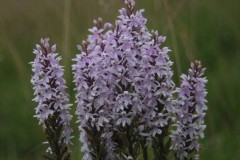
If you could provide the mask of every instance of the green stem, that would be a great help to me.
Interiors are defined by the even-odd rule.
[[[147,147],[145,147],[145,143],[141,143],[141,145],[143,153],[143,160],[148,160],[148,156]]]
[[[67,145],[65,144],[64,143],[62,137],[61,139],[62,126],[63,128],[62,124],[58,123],[59,118],[59,114],[57,111],[53,116],[49,117],[45,122],[46,129],[45,130],[46,136],[49,143],[51,149],[54,155],[44,156],[45,159],[50,160],[69,160],[70,158],[70,152]]]

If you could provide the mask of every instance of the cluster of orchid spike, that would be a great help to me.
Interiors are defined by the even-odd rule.
[[[147,20],[142,16],[143,10],[135,11],[135,0],[125,0],[126,8],[119,9],[120,14],[114,25],[109,23],[103,23],[101,18],[94,20],[94,28],[88,29],[91,33],[86,41],[78,46],[80,53],[73,59],[74,63],[72,66],[74,77],[77,107],[76,112],[78,119],[80,134],[80,140],[82,144],[83,160],[133,160],[140,159],[147,160],[151,157],[156,160],[179,159],[198,159],[198,153],[200,148],[199,139],[204,137],[204,119],[207,108],[205,98],[207,93],[205,87],[207,80],[203,76],[205,70],[199,61],[192,62],[187,76],[183,74],[180,88],[176,88],[172,79],[173,73],[171,67],[173,63],[169,58],[169,48],[161,46],[166,37],[159,36],[157,31],[149,31],[146,25]],[[49,145],[49,154],[44,158],[58,160],[70,160],[71,131],[70,122],[72,117],[69,113],[70,107],[63,74],[64,69],[59,63],[61,58],[55,52],[56,46],[49,47],[49,39],[41,39],[41,46],[37,45],[34,51],[36,58],[32,64],[33,72],[32,83],[34,87],[34,101],[38,102],[36,109],[36,115],[46,134]]]

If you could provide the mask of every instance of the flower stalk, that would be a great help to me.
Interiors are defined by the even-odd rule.
[[[206,112],[207,108],[206,103],[207,102],[206,97],[207,93],[205,87],[207,81],[205,77],[202,77],[206,69],[202,68],[201,61],[196,61],[191,63],[191,67],[189,70],[188,75],[181,75],[182,81],[181,86],[178,90],[178,98],[175,115],[175,125],[176,129],[172,133],[171,138],[172,136],[172,147],[176,152],[176,159],[198,159],[199,157],[198,153],[200,148],[199,139],[205,138],[203,132],[207,126],[204,123],[204,119]]]
[[[96,159],[97,152],[94,149],[94,143],[105,146],[112,146],[104,149],[107,153],[104,158],[109,159],[108,156],[123,159],[137,159],[142,150],[144,159],[147,159],[147,147],[152,145],[155,140],[160,140],[153,137],[160,136],[162,141],[166,135],[164,130],[169,127],[171,118],[170,115],[172,108],[172,95],[175,85],[172,79],[171,62],[168,55],[169,49],[161,46],[165,39],[163,36],[159,36],[157,31],[149,31],[146,25],[147,20],[142,16],[143,10],[135,11],[135,1],[131,0],[125,0],[126,7],[119,10],[119,19],[115,21],[115,26],[108,23],[103,23],[102,19],[94,20],[94,27],[88,31],[92,32],[79,48],[80,52],[74,60],[75,64],[73,65],[75,88],[77,92],[76,98],[78,107],[76,112],[80,124],[81,140],[83,144],[84,159]],[[87,135],[92,131],[101,138],[93,142]]]
[[[41,45],[36,45],[36,49],[32,52],[36,55],[35,61],[31,62],[33,74],[31,81],[34,86],[34,92],[35,98],[32,100],[38,103],[38,105],[36,108],[36,113],[35,117],[39,120],[39,122],[43,127],[47,140],[48,146],[49,144],[48,153],[44,157],[48,160],[69,160],[71,152],[69,146],[71,143],[71,134],[72,130],[70,126],[70,121],[72,117],[69,113],[70,107],[68,95],[65,91],[66,87],[66,83],[63,77],[64,68],[59,64],[61,59],[56,52],[56,45],[53,45],[50,49],[49,42],[49,38],[44,38],[46,39],[41,39]]]

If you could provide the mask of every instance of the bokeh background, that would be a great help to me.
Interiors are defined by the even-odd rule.
[[[63,58],[62,64],[65,65],[66,72],[65,75],[69,87],[68,90],[73,104],[74,96],[71,69],[71,60],[78,52],[76,45],[86,38],[88,33],[88,28],[92,27],[92,19],[101,17],[106,21],[114,23],[119,10],[123,5],[120,0],[43,0],[39,1],[35,0],[0,0],[0,160],[41,160],[47,146],[42,144],[44,137],[41,126],[38,125],[38,121],[33,117],[36,103],[32,102],[33,95],[32,85],[30,84],[31,74],[31,68],[29,64],[34,58],[32,51],[36,43],[39,43],[40,37],[50,37],[52,43],[57,43],[57,49]],[[169,46],[172,50],[170,55],[174,64],[175,82],[179,84],[179,74],[187,72],[190,61],[197,59],[201,60],[207,69],[206,75],[209,81],[207,87],[209,93],[207,98],[209,108],[206,118],[207,128],[205,132],[207,137],[202,141],[201,159],[206,160],[240,160],[240,68],[240,0],[136,0],[138,9],[142,8],[146,9],[144,15],[148,20],[147,26],[151,29],[158,30],[160,34],[167,36],[167,41],[164,46]],[[74,160],[81,159],[80,145],[78,141],[79,133],[74,119],[72,123],[74,130],[74,141],[72,159]],[[72,111],[73,114],[76,106],[74,105]]]

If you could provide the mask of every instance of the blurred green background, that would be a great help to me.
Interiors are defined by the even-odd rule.
[[[41,160],[47,146],[42,145],[44,138],[41,126],[38,125],[38,121],[33,117],[36,104],[31,101],[33,92],[30,80],[32,74],[29,62],[34,60],[34,56],[31,51],[39,41],[41,37],[50,37],[52,43],[57,43],[58,50],[63,58],[62,64],[66,66],[66,77],[69,88],[68,89],[73,104],[74,96],[71,69],[71,60],[78,52],[76,45],[86,38],[90,27],[94,18],[102,17],[106,21],[113,23],[116,18],[118,10],[124,5],[118,0],[21,0],[0,0],[0,160]],[[240,160],[240,84],[239,80],[240,76],[240,0],[170,0],[136,0],[137,4],[137,8],[145,8],[144,16],[148,19],[148,24],[149,29],[158,30],[160,34],[168,36],[165,45],[170,47],[172,51],[170,56],[174,62],[175,81],[178,84],[180,73],[186,73],[191,60],[199,59],[207,69],[206,74],[209,80],[207,88],[209,93],[207,98],[209,108],[206,118],[207,128],[205,132],[207,137],[202,141],[201,159],[206,160]],[[79,134],[74,119],[72,123],[74,130],[73,160],[81,159],[80,146],[78,139]],[[75,106],[74,104],[72,111],[74,114]]]

